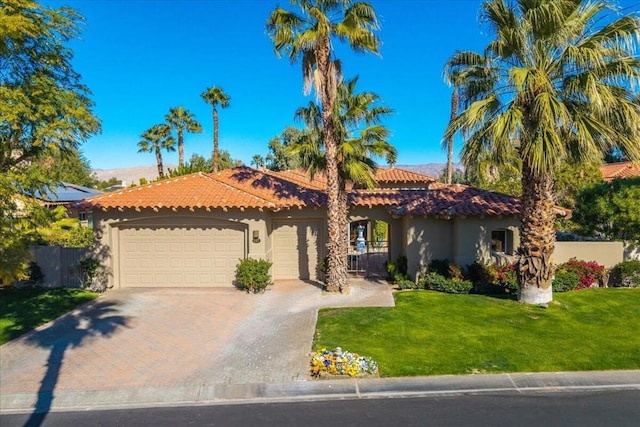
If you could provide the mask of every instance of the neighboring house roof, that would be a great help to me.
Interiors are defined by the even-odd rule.
[[[428,175],[393,167],[389,168],[379,168],[377,169],[375,178],[378,183],[432,183],[437,181],[437,179]]]
[[[277,172],[241,167],[214,173],[197,173],[103,194],[85,199],[86,206],[107,210],[111,209],[178,208],[252,208],[276,210],[286,208],[319,207],[326,206],[326,196],[321,180],[311,180],[301,171]],[[362,189],[349,192],[349,203],[353,206],[386,206],[390,213],[400,215],[443,216],[511,216],[519,214],[520,202],[516,197],[455,184],[451,185],[439,185],[427,190],[374,189],[370,190]],[[394,172],[396,179],[418,179],[402,172]],[[560,209],[558,213],[567,212]]]
[[[632,162],[620,162],[616,163],[612,163],[603,165],[599,168],[603,177],[604,181],[610,182],[614,179],[621,178],[625,178],[636,177],[640,176],[640,167]]]
[[[78,202],[86,198],[102,194],[102,192],[98,190],[64,182],[59,185],[48,189],[47,189],[42,192],[36,192],[35,197],[44,203],[49,205],[56,204],[64,204]]]
[[[375,180],[380,184],[398,184],[417,183],[432,184],[437,182],[437,179],[428,175],[393,167],[377,167],[375,175]],[[314,175],[313,180],[303,169],[295,169],[278,172],[272,172],[283,178],[299,184],[321,190],[326,189],[326,176],[321,172]]]

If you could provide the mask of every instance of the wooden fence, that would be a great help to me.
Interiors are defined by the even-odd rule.
[[[50,287],[81,287],[81,279],[78,271],[79,261],[89,253],[89,248],[73,248],[57,246],[37,246],[32,249],[33,258],[40,268],[44,276],[42,285]]]

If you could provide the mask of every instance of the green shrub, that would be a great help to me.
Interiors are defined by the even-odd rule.
[[[579,275],[572,271],[561,270],[557,270],[555,274],[552,284],[552,288],[553,292],[565,292],[574,290],[579,287],[580,281]]]
[[[44,275],[40,267],[35,261],[30,261],[28,269],[28,278],[27,283],[33,285],[37,285],[42,283],[44,279]]]
[[[408,273],[408,261],[406,256],[399,256],[396,261],[386,261],[386,268],[389,276],[389,280],[391,280],[396,284],[403,280],[410,280]]]
[[[453,278],[449,279],[442,275],[434,272],[432,272],[423,276],[419,279],[419,283],[425,289],[448,293],[463,294],[469,294],[473,288],[473,284],[471,281],[458,278]]]
[[[487,295],[499,294],[503,294],[507,293],[512,294],[517,292],[518,284],[515,264],[509,264],[501,266],[494,264],[483,264],[477,262],[466,267],[465,272],[465,278],[473,283],[474,287],[474,292]]]
[[[269,273],[272,263],[267,260],[247,258],[245,259],[240,259],[240,261],[236,268],[236,282],[237,286],[245,290],[249,293],[254,293],[263,292],[267,286],[272,285],[271,277]]]
[[[418,285],[413,281],[407,279],[404,279],[400,280],[396,283],[400,289],[406,290],[407,289],[418,289]]]
[[[583,289],[591,287],[594,283],[599,285],[604,281],[605,267],[593,261],[584,261],[573,258],[566,262],[557,266],[556,271],[567,271],[574,272],[578,277],[578,284],[574,289]]]
[[[428,271],[436,273],[441,275],[449,279],[462,279],[463,277],[461,268],[447,259],[434,259],[429,263],[428,267]]]
[[[103,268],[98,260],[90,256],[88,256],[79,261],[78,267],[78,271],[80,275],[81,285],[82,288],[93,292],[101,293],[107,290],[108,286],[108,276],[107,271]]]
[[[609,282],[609,286],[616,287],[640,287],[640,261],[634,260],[621,262],[612,268],[610,275]]]

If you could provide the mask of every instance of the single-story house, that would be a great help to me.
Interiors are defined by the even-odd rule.
[[[232,286],[236,266],[241,258],[252,257],[272,261],[272,279],[322,280],[321,264],[327,252],[326,180],[317,176],[312,181],[300,170],[277,172],[238,167],[216,173],[197,173],[94,196],[85,200],[85,209],[91,212],[96,236],[99,240],[98,254],[111,275],[111,285],[118,287],[159,287]],[[517,247],[520,203],[518,198],[461,185],[445,185],[428,176],[397,168],[380,168],[375,176],[379,186],[373,189],[353,188],[349,191],[349,215],[350,227],[349,266],[354,273],[374,274],[383,271],[383,262],[405,255],[412,275],[433,259],[448,259],[462,265],[512,254]],[[371,241],[372,229],[384,222],[384,238]]]

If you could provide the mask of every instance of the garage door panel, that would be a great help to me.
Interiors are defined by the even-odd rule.
[[[310,221],[280,222],[274,222],[273,236],[274,240],[274,279],[289,279],[318,280],[317,268],[321,252],[319,247],[321,240],[319,234],[321,221],[308,220]]]
[[[219,286],[232,286],[238,260],[245,257],[245,231],[243,226],[222,227],[218,226],[184,227],[150,227],[124,228],[119,230],[120,250],[120,271],[121,287],[152,287]]]

